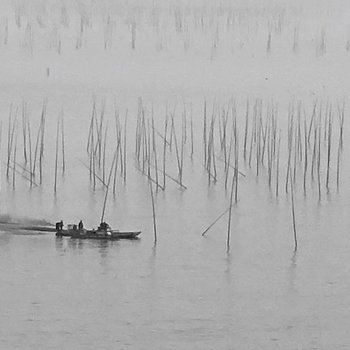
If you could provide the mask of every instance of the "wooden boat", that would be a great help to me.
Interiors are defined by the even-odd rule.
[[[66,229],[61,229],[56,231],[56,237],[70,237],[76,239],[91,239],[108,240],[131,239],[136,239],[141,233],[141,231],[126,231],[112,230],[109,225],[105,226],[101,224],[97,230],[93,229],[90,230],[86,229],[78,229],[76,225],[69,224]]]
[[[104,221],[104,217],[107,200],[107,198],[111,177],[113,168],[118,152],[118,148],[116,148],[113,159],[109,174],[102,212],[100,223],[101,223],[97,230],[94,229],[90,230],[84,229],[83,225],[81,220],[77,227],[77,225],[68,224],[67,229],[63,229],[63,221],[56,223],[56,237],[62,237],[64,236],[69,237],[76,239],[93,239],[108,240],[131,239],[136,239],[140,235],[141,231],[126,231],[112,230],[108,224]]]

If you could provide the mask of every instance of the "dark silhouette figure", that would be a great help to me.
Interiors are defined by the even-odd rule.
[[[56,222],[56,231],[61,231],[63,228],[63,221],[61,220],[60,222]]]
[[[83,230],[83,224],[82,220],[80,220],[78,225],[78,229],[81,230]]]
[[[106,222],[101,222],[100,227],[99,225],[99,230],[103,231],[107,231],[107,230],[109,226]]]

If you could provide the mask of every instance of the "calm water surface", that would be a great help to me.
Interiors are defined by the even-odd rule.
[[[128,108],[127,184],[118,178],[117,193],[108,197],[105,219],[114,228],[143,230],[140,240],[110,242],[78,241],[47,234],[30,234],[22,232],[0,232],[0,349],[256,349],[271,350],[348,349],[350,342],[349,328],[350,280],[350,194],[348,125],[349,93],[348,3],[344,1],[302,1],[295,8],[285,1],[262,3],[244,2],[229,13],[238,15],[225,19],[226,10],[219,6],[213,17],[206,2],[190,11],[169,1],[168,7],[118,7],[118,2],[106,1],[100,6],[83,0],[78,7],[48,7],[40,0],[33,1],[33,7],[7,1],[0,23],[0,114],[2,129],[0,149],[0,214],[24,220],[43,219],[54,222],[62,218],[67,224],[83,220],[87,227],[97,226],[105,193],[100,183],[93,192],[87,168],[86,144],[94,97],[98,116],[106,100],[105,120],[109,120],[107,164],[109,170],[115,137],[114,102],[118,108],[122,123]],[[267,171],[262,166],[258,178],[255,167],[244,164],[240,154],[240,169],[248,176],[240,178],[238,202],[233,208],[229,252],[226,246],[227,216],[221,220],[202,238],[201,233],[228,207],[229,195],[224,187],[223,168],[218,162],[219,180],[209,185],[202,163],[203,106],[206,99],[209,119],[215,106],[228,108],[235,100],[239,119],[240,148],[243,142],[246,98],[251,100],[251,117],[256,97],[264,102],[264,118],[272,101],[278,105],[278,128],[282,128],[280,195],[277,199],[267,184]],[[193,112],[195,147],[193,160],[189,160],[189,142],[185,148],[184,183],[189,189],[181,190],[168,178],[166,191],[156,193],[158,240],[154,245],[151,203],[148,180],[135,168],[134,155],[136,118],[139,96],[143,99],[148,118],[153,110],[157,130],[163,130],[165,113],[176,109],[175,125],[180,128],[183,109]],[[322,200],[318,200],[317,184],[308,176],[306,197],[302,189],[302,169],[298,171],[295,201],[298,242],[298,251],[294,252],[290,196],[284,192],[288,103],[301,101],[301,115],[310,118],[315,99],[324,106],[333,104],[334,128],[332,150],[330,192],[325,190],[326,148],[322,142]],[[11,106],[18,119],[18,163],[23,166],[21,123],[23,101],[27,102],[34,145],[44,98],[48,100],[43,185],[31,188],[26,180],[17,173],[15,190],[5,174],[8,116]],[[63,177],[59,169],[57,195],[53,193],[54,164],[57,117],[62,110],[65,122],[66,172]],[[338,127],[338,108],[344,101],[346,106],[340,185],[338,190],[335,177]],[[176,158],[174,152],[167,157],[167,172],[177,177]],[[132,18],[136,20],[136,49],[130,48]],[[83,22],[82,48],[75,48]],[[270,29],[271,51],[265,47]],[[159,158],[162,151],[162,140],[158,138]],[[107,36],[113,45],[103,48]],[[183,16],[183,27],[174,27]],[[295,39],[298,45],[294,52],[292,48]],[[59,38],[63,49],[58,52]]]
[[[226,220],[220,223],[203,238],[201,232],[216,216],[207,212],[203,215],[203,207],[189,211],[185,202],[170,218],[162,215],[169,209],[159,210],[158,243],[153,244],[151,217],[145,225],[141,239],[134,241],[100,242],[56,238],[51,234],[0,233],[0,289],[1,301],[0,336],[2,348],[45,348],[110,349],[114,348],[147,349],[151,348],[168,349],[227,349],[234,348],[257,349],[301,349],[346,348],[349,341],[347,329],[350,279],[350,242],[347,216],[348,204],[340,197],[321,206],[298,201],[299,250],[294,254],[289,202],[260,199],[257,188],[254,197],[243,197],[234,212],[230,252],[226,251]],[[218,204],[214,198],[211,210]]]

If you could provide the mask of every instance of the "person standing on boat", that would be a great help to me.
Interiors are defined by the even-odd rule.
[[[83,223],[81,219],[78,225],[78,229],[80,230],[83,230]]]
[[[56,229],[57,231],[61,231],[63,228],[63,222],[61,219],[61,221],[56,223]]]
[[[99,227],[100,230],[103,231],[107,231],[108,227],[108,224],[105,222],[101,222],[100,226]]]

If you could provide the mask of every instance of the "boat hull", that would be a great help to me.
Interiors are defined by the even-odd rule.
[[[68,230],[64,229],[56,232],[56,237],[69,237],[75,239],[85,239],[108,240],[132,239],[137,239],[141,232],[142,231],[106,231],[84,230]]]

